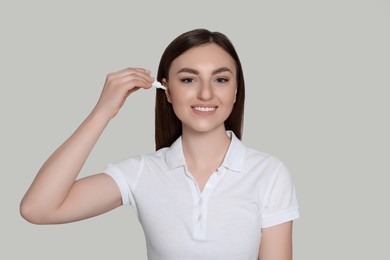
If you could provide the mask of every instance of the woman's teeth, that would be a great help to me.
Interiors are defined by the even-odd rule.
[[[195,110],[203,112],[210,112],[215,110],[217,108],[215,107],[194,107]]]

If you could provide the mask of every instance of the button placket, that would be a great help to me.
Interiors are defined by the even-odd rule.
[[[202,201],[201,194],[199,194],[199,196],[197,204],[195,206],[194,212],[195,211],[197,216],[196,217],[196,221],[197,221],[199,225],[202,218]]]
[[[200,240],[204,240],[206,237],[206,225],[205,208],[203,196],[200,192],[196,193],[196,197],[194,197],[194,207],[193,211],[194,219],[194,227],[193,225],[194,231],[194,238]]]
[[[195,180],[190,173],[186,167],[186,174],[188,178],[190,185],[193,197],[193,235],[195,239],[202,240],[206,239],[207,235],[207,210],[208,200],[212,193],[215,187],[221,179],[223,171],[222,169],[219,169],[212,174],[206,184],[202,192],[200,190]]]

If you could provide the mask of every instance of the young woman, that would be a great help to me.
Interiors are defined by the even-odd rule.
[[[99,215],[122,205],[133,205],[145,232],[149,259],[240,259],[283,260],[292,259],[292,221],[300,216],[292,182],[288,171],[280,160],[273,156],[247,147],[241,142],[244,102],[244,78],[240,61],[232,44],[225,35],[203,29],[197,29],[180,35],[167,47],[160,61],[157,78],[168,90],[158,89],[156,95],[156,116],[155,120],[156,153],[132,157],[107,166],[106,170],[102,173],[79,179],[77,176],[103,130],[120,109],[128,96],[139,89],[150,89],[154,79],[148,70],[140,68],[128,68],[108,75],[101,96],[93,110],[72,136],[53,153],[43,165],[21,203],[21,215],[32,223],[41,224],[73,222]]]

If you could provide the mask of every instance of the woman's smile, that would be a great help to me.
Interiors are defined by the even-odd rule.
[[[214,113],[218,107],[219,106],[207,105],[193,105],[195,106],[191,106],[195,113],[199,115],[210,115]]]

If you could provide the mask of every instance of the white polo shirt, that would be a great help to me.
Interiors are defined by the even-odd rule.
[[[124,205],[132,205],[144,230],[146,239],[148,259],[153,260],[186,260],[215,259],[234,260],[257,259],[261,236],[261,229],[299,218],[298,206],[293,185],[288,171],[281,161],[274,156],[248,148],[235,136],[233,132],[227,131],[231,138],[231,144],[222,164],[209,178],[201,193],[195,180],[187,168],[183,154],[181,138],[175,141],[170,148],[163,148],[152,154],[132,157],[107,166],[105,172],[113,178],[119,187]]]

